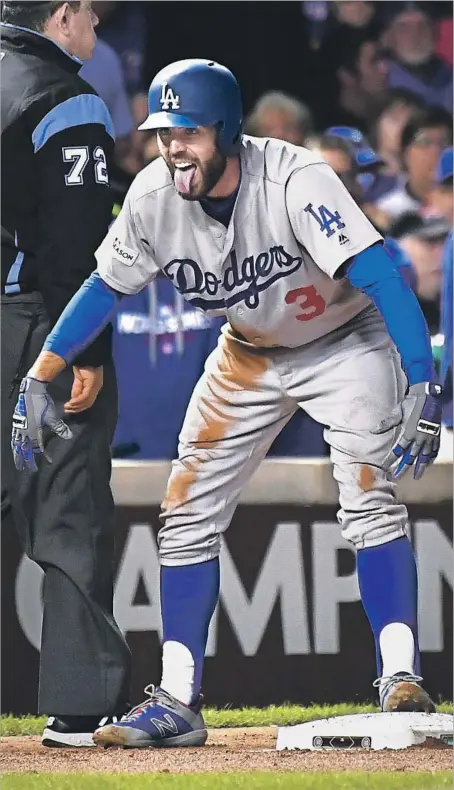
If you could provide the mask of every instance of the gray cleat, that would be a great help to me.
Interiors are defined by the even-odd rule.
[[[203,699],[201,694],[194,706],[186,706],[161,688],[150,685],[144,689],[149,698],[134,708],[117,723],[98,728],[93,735],[93,740],[96,745],[109,746],[117,745],[127,748],[165,747],[192,747],[203,746],[207,739],[207,732],[201,711]]]

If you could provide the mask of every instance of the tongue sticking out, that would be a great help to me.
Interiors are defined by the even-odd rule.
[[[178,192],[185,194],[190,193],[192,182],[195,175],[196,170],[196,166],[193,165],[185,169],[175,168],[174,180],[175,186]]]

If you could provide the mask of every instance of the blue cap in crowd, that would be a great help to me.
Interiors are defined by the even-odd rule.
[[[370,168],[374,168],[384,164],[384,160],[373,150],[368,141],[361,131],[353,127],[341,126],[335,126],[325,130],[324,134],[341,138],[348,144],[353,158],[358,169],[365,171]]]
[[[444,150],[441,155],[437,164],[436,173],[435,177],[438,184],[442,184],[448,180],[453,178],[453,148],[451,147]]]

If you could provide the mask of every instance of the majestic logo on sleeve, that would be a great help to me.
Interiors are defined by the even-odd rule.
[[[162,107],[162,110],[168,111],[170,107],[174,110],[180,109],[180,96],[174,94],[172,88],[167,86],[165,82],[162,86],[160,103]]]
[[[311,202],[304,209],[305,212],[310,214],[317,222],[322,232],[325,232],[328,239],[338,230],[339,231],[346,227],[338,211],[332,213],[325,205],[320,205],[316,210]],[[334,229],[333,225],[337,226]]]
[[[186,297],[194,306],[205,310],[229,308],[242,300],[249,309],[255,309],[259,306],[260,293],[266,290],[275,282],[296,272],[302,266],[302,257],[294,257],[281,246],[275,246],[255,256],[248,256],[240,263],[234,250],[230,254],[230,264],[219,275],[211,271],[204,271],[197,262],[191,259],[173,259],[164,268],[164,272],[180,293]]]

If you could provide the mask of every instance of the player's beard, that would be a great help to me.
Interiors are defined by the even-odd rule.
[[[191,185],[190,193],[178,193],[182,199],[190,201],[195,201],[206,197],[214,188],[223,175],[227,164],[227,158],[220,153],[217,148],[209,160],[202,163],[198,160],[193,161],[197,168],[195,180],[197,179],[197,184]],[[167,162],[173,180],[174,180],[175,166],[171,163]]]

